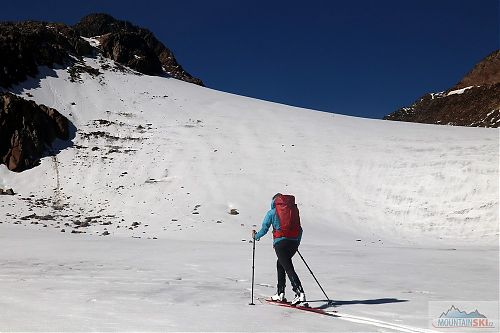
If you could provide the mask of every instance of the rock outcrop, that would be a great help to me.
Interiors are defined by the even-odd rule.
[[[37,105],[34,101],[29,101],[15,95],[8,93],[0,93],[0,163],[6,165],[9,170],[19,172],[36,166],[48,147],[50,147],[56,138],[67,140],[69,139],[69,121],[57,111],[44,105]]]
[[[499,127],[500,123],[500,49],[489,55],[479,63],[458,83],[450,89],[444,92],[426,94],[409,107],[402,108],[391,114],[387,115],[384,119],[401,121],[464,126],[485,127]]]
[[[156,55],[139,35],[132,33],[122,32],[107,34],[99,38],[103,55],[140,72],[149,75],[157,75],[163,73],[162,65]]]
[[[63,24],[29,21],[16,23],[8,22],[0,23],[0,87],[7,88],[14,84],[22,82],[29,76],[35,76],[38,72],[38,66],[46,65],[52,67],[56,64],[62,65],[70,59],[70,55],[78,57],[92,53],[92,48],[89,43],[84,40],[71,28]]]
[[[203,86],[203,82],[199,79],[193,77],[187,72],[182,67],[176,60],[172,52],[152,34],[153,33],[146,29],[138,27],[126,21],[117,20],[111,16],[106,14],[92,14],[83,18],[74,28],[79,34],[85,37],[98,37],[103,51],[104,55],[124,65],[143,73],[152,75],[166,73],[175,78]]]

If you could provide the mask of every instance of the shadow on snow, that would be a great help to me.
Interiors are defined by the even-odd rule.
[[[329,303],[328,300],[316,300],[308,301],[309,303],[318,302],[322,302],[326,303],[316,308],[325,309],[331,307],[335,307],[345,305],[363,304],[368,305],[374,305],[392,303],[398,303],[405,302],[409,301],[404,299],[390,298],[381,298],[377,299],[357,300],[332,300]]]

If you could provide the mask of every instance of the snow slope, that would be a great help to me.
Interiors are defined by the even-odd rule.
[[[6,249],[0,253],[0,308],[0,330],[217,330],[422,331],[427,325],[427,301],[432,300],[465,299],[498,300],[498,279],[499,191],[498,175],[499,129],[449,127],[363,119],[297,108],[224,93],[172,79],[111,70],[114,63],[100,57],[84,59],[91,67],[111,66],[95,79],[83,73],[81,82],[70,82],[66,69],[43,69],[42,76],[28,81],[13,90],[21,96],[57,109],[71,120],[77,129],[72,146],[63,148],[58,155],[45,157],[40,166],[17,175],[0,166],[0,187],[13,188],[20,195],[0,197],[0,238]],[[252,229],[258,228],[275,192],[296,194],[304,229],[302,252],[326,287],[347,317],[337,321],[260,304],[252,308],[248,307],[251,246],[248,241]],[[269,234],[258,244],[257,295],[268,295],[274,291],[274,258]],[[321,300],[322,296],[297,257],[295,262],[310,299]],[[474,291],[465,289],[471,276],[478,281]],[[90,226],[74,229],[75,223],[89,222]],[[28,312],[33,319],[30,324],[23,320]],[[73,229],[87,234],[68,234]],[[274,319],[284,315],[286,322]],[[234,208],[239,215],[228,214]]]

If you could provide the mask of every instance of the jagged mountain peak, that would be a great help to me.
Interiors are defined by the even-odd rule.
[[[74,27],[82,36],[87,37],[92,37],[114,32],[119,32],[123,30],[123,29],[128,30],[136,28],[133,24],[127,21],[123,21],[115,19],[114,17],[108,14],[104,13],[95,13],[84,16]]]

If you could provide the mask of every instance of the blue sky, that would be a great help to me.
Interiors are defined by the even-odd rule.
[[[33,19],[74,24],[87,13],[104,12],[149,29],[174,52],[178,60],[189,73],[202,79],[208,87],[247,96],[298,106],[361,117],[380,118],[402,106],[408,105],[425,93],[444,90],[452,86],[481,59],[499,47],[499,0],[458,0],[300,1],[235,1],[196,1],[192,0],[174,1],[94,1],[3,1],[0,12],[0,21]]]

